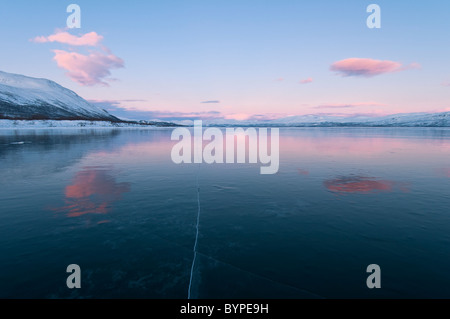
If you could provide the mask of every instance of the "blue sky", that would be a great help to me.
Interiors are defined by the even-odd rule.
[[[389,114],[403,112],[430,112],[450,110],[450,1],[298,1],[279,0],[141,1],[35,1],[16,0],[0,3],[0,33],[3,43],[0,53],[0,70],[32,76],[48,78],[109,109],[130,117],[191,118],[219,117],[245,119],[259,115],[264,118],[317,113],[356,114]],[[55,62],[55,50],[89,56],[93,51],[122,60],[124,65],[107,69],[110,75],[102,78],[102,83],[81,83],[68,75],[68,69]],[[84,47],[55,42],[39,43],[31,41],[37,37],[46,37],[59,32],[67,32],[77,37],[93,32],[103,38],[97,47]],[[388,61],[392,63],[392,70],[371,76],[348,73],[348,64],[356,61],[348,59],[365,59],[362,63]],[[67,17],[66,8],[71,2],[81,6],[81,29],[65,30]],[[370,29],[366,27],[367,5],[375,3],[381,7],[382,29]],[[342,72],[332,72],[329,67],[340,61],[348,61],[339,65]],[[394,62],[402,66],[395,69]]]

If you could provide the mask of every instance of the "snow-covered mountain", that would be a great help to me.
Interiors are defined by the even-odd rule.
[[[27,120],[77,120],[100,121],[127,122],[116,117],[97,106],[89,103],[74,92],[50,80],[34,78],[0,71],[0,119]],[[272,120],[258,120],[244,121],[220,119],[202,121],[205,126],[259,126],[282,127],[347,126],[391,126],[422,127],[450,127],[450,112],[442,113],[419,113],[399,114],[380,117],[366,116],[337,116],[322,114],[316,114],[288,117]],[[192,121],[174,122],[181,125],[193,125]],[[174,123],[163,123],[165,127]],[[153,126],[158,123],[145,123]],[[131,121],[137,123],[140,121]]]
[[[343,116],[316,114],[296,116],[292,116],[273,120],[262,120],[258,121],[254,120],[246,121],[242,121],[221,119],[203,120],[203,126],[241,126],[246,127],[250,126],[271,127],[334,127],[345,126],[350,127],[354,126],[375,127],[450,127],[450,112],[444,112],[442,113],[412,113],[398,114],[386,116]],[[193,121],[184,121],[181,123],[175,123],[186,125],[193,125]]]
[[[32,120],[41,119],[64,120],[94,120],[121,121],[104,110],[96,106],[89,103],[74,92],[50,80],[27,77],[22,75],[12,74],[0,71],[0,119],[17,119]]]
[[[351,116],[347,117],[343,116],[316,115],[294,116],[271,121],[269,123],[270,125],[293,126],[385,126],[426,127],[450,127],[450,112],[444,112],[442,113],[407,113],[376,117],[372,116]]]

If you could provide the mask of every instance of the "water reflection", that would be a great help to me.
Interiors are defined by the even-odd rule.
[[[393,186],[395,182],[384,180],[377,180],[371,177],[357,176],[344,176],[333,179],[326,180],[323,185],[329,190],[333,192],[356,193],[388,192],[392,191]]]
[[[82,171],[78,172],[75,177],[72,184],[67,186],[65,190],[65,200],[68,205],[60,209],[68,211],[67,217],[77,217],[89,214],[107,214],[110,210],[113,203],[121,199],[122,194],[130,191],[130,183],[118,183],[114,177],[109,172],[106,168],[94,167],[87,167]]]
[[[444,170],[444,172],[445,176],[450,178],[450,168],[448,168]]]
[[[328,298],[449,297],[450,276],[444,271],[450,267],[447,248],[450,243],[450,221],[448,217],[450,178],[450,130],[406,129],[282,129],[280,137],[280,175],[260,176],[259,167],[247,165],[175,165],[171,159],[171,130],[122,130],[113,133],[105,130],[72,132],[59,130],[34,135],[27,130],[0,136],[0,202],[2,206],[0,217],[0,271],[2,275],[0,297],[125,298],[186,298],[192,264],[199,204],[201,208],[198,254],[194,269],[193,284],[199,298],[302,298],[304,290]],[[377,263],[390,269],[385,289],[370,292],[356,274],[369,263]],[[85,287],[74,296],[56,274],[73,262],[86,266]],[[103,224],[114,220],[110,225],[85,229],[78,224]]]
[[[437,176],[443,177],[447,177],[450,178],[450,168],[444,168],[440,169],[436,169],[435,171]]]
[[[300,169],[300,168],[297,170],[299,175],[305,175],[303,176],[309,175],[309,171],[308,170]]]
[[[100,149],[105,150],[113,150],[128,142],[128,140],[124,139],[121,131],[113,130],[86,130],[66,129],[56,130],[51,131],[45,130],[32,130],[0,131],[0,160],[2,168],[0,171],[0,179],[8,184],[17,181],[29,180],[32,178],[43,178],[43,180],[51,180],[51,175],[55,173],[63,171],[82,161],[87,155]]]

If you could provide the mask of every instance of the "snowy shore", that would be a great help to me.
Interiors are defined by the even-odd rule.
[[[61,128],[154,128],[167,126],[163,122],[159,123],[155,122],[155,123],[142,124],[136,123],[125,123],[127,122],[120,123],[104,121],[95,121],[73,120],[63,120],[59,121],[55,120],[0,120],[0,129],[38,129]]]

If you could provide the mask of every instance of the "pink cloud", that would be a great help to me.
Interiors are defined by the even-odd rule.
[[[319,109],[329,109],[348,108],[362,107],[375,106],[379,107],[382,106],[386,106],[385,104],[381,104],[376,102],[360,102],[362,103],[358,103],[336,104],[325,104],[314,107],[314,108]]]
[[[71,45],[76,46],[96,46],[103,40],[103,36],[99,35],[95,32],[91,32],[78,37],[71,34],[67,32],[57,32],[47,37],[43,36],[39,36],[31,40],[34,42],[41,43],[54,42]]]
[[[372,77],[378,75],[402,71],[409,69],[415,69],[420,68],[419,64],[415,63],[405,66],[398,62],[386,60],[385,61],[379,60],[359,58],[350,58],[336,62],[331,65],[330,69],[343,76],[355,76]]]
[[[313,78],[310,77],[306,79],[300,81],[300,84],[306,84],[311,83],[313,82]]]
[[[118,57],[110,53],[106,54],[101,52],[95,52],[85,55],[74,52],[69,52],[62,50],[54,50],[55,55],[54,59],[59,67],[68,71],[67,74],[73,81],[85,86],[91,86],[99,84],[108,86],[108,83],[104,80],[111,75],[110,69],[124,68],[124,61]]]
[[[42,36],[38,36],[30,41],[37,43],[58,43],[73,46],[77,46],[98,47],[86,55],[79,53],[72,49],[70,52],[62,50],[53,50],[55,55],[54,59],[59,67],[66,70],[69,77],[74,81],[85,86],[101,85],[108,86],[106,81],[111,82],[115,79],[109,78],[111,71],[109,70],[124,67],[124,61],[118,57],[111,53],[109,49],[100,44],[104,37],[95,32],[91,32],[78,36],[73,35],[65,31],[57,31],[48,37]]]
[[[239,121],[248,120],[253,115],[243,113],[239,113],[237,114],[233,114],[225,115],[225,119],[237,120]]]
[[[257,121],[267,121],[274,120],[285,117],[287,117],[291,114],[281,113],[265,113],[263,114],[254,114],[249,117],[248,120]]]

